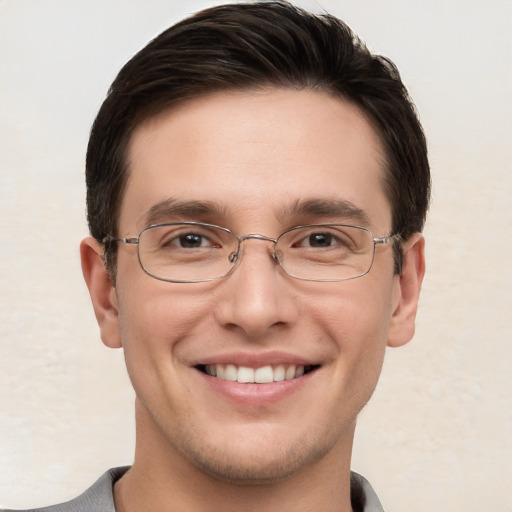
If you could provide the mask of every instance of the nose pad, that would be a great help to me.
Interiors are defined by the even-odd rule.
[[[242,244],[239,249],[231,254],[229,257],[229,262],[234,265],[238,265],[242,256],[243,248]],[[277,251],[274,245],[273,250],[269,250],[269,255],[271,256],[272,260],[277,266],[281,266],[281,251]]]
[[[281,263],[282,259],[281,258],[282,252],[278,250],[276,246],[273,247],[272,254],[271,253],[272,258],[277,265],[282,266]]]
[[[251,239],[272,242],[274,246],[272,250],[269,252],[272,259],[277,265],[280,265],[280,258],[279,254],[276,250],[276,240],[262,235],[254,234],[249,234],[251,235],[246,235],[241,238],[239,246],[237,250],[233,252],[228,256],[228,260],[233,266],[237,266],[240,262],[242,255],[244,251],[244,241]]]

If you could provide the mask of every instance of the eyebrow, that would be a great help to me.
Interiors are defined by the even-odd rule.
[[[286,206],[279,210],[278,215],[281,219],[292,216],[301,216],[321,218],[330,218],[335,217],[339,219],[350,220],[363,225],[370,225],[369,215],[363,210],[357,207],[349,201],[336,198],[314,198],[295,201],[292,205]]]
[[[296,201],[288,205],[282,206],[277,212],[277,217],[281,220],[297,217],[332,218],[345,221],[349,220],[362,225],[369,225],[370,221],[366,212],[346,200],[335,198],[311,198]],[[172,198],[168,198],[157,203],[150,207],[145,217],[145,225],[147,226],[181,218],[215,217],[220,218],[226,218],[228,211],[227,207],[213,201],[193,200],[182,201]]]
[[[225,215],[227,209],[219,204],[211,201],[190,200],[184,201],[180,201],[173,198],[168,198],[153,205],[148,211],[145,217],[145,225],[152,225],[178,217],[186,217],[186,218],[202,216],[212,216],[221,217]]]

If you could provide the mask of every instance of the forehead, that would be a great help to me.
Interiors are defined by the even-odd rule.
[[[328,204],[343,203],[360,211],[369,224],[390,221],[391,211],[384,190],[385,159],[380,139],[365,115],[353,104],[327,94],[306,90],[271,89],[262,91],[226,92],[202,97],[184,102],[154,117],[137,127],[132,136],[128,150],[128,181],[121,207],[120,229],[142,229],[151,220],[168,220],[151,218],[151,213],[159,209],[159,205],[177,203],[184,205],[179,214],[183,218],[186,214],[188,202],[215,205],[201,213],[189,209],[189,213],[216,222],[246,219],[252,223],[264,215],[285,224],[297,213],[297,205],[319,203]],[[299,208],[302,213],[315,210]]]

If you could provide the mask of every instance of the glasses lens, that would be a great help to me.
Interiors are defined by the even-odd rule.
[[[238,239],[230,232],[222,228],[206,224],[192,223],[175,223],[152,226],[142,231],[139,238],[139,258],[142,266],[147,273],[158,279],[179,282],[189,282],[213,280],[222,277],[228,273],[233,265],[230,260],[231,255],[238,250]]]
[[[276,254],[283,269],[291,276],[302,279],[333,281],[344,280],[362,276],[370,270],[373,260],[374,251],[373,236],[367,229],[359,227],[342,225],[313,225],[291,229],[280,236],[277,243]]]

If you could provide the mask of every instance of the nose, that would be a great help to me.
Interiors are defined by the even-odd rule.
[[[273,257],[274,244],[272,239],[260,236],[245,237],[243,255],[235,270],[220,283],[220,295],[216,307],[216,320],[225,327],[242,330],[245,334],[253,339],[267,335],[270,331],[280,327],[293,324],[298,317],[298,305],[293,289],[292,279],[285,274]]]

